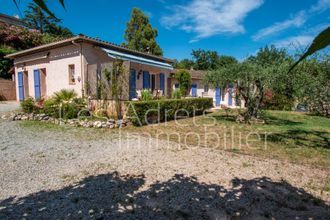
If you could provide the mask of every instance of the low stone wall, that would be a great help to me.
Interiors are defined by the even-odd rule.
[[[1,117],[3,120],[18,121],[24,121],[28,120],[35,121],[40,121],[52,123],[62,125],[68,125],[77,127],[92,128],[119,128],[131,125],[131,123],[125,119],[121,120],[107,119],[109,120],[93,120],[81,119],[83,120],[77,119],[66,119],[68,120],[60,119],[56,119],[51,117],[46,114],[23,113],[22,113],[11,113],[8,115],[4,115]]]
[[[16,86],[15,81],[3,79],[0,79],[0,101],[3,101],[16,100]]]

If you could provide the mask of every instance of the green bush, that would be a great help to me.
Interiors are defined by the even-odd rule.
[[[174,90],[174,92],[172,94],[172,99],[181,99],[182,95],[180,90],[178,89]]]
[[[159,121],[167,121],[172,120],[176,118],[176,116],[186,116],[191,117],[195,115],[200,115],[206,110],[213,106],[213,102],[212,98],[190,98],[186,99],[169,99],[163,100],[141,101],[132,101],[126,103],[127,111],[127,115],[130,119],[134,125],[138,126],[147,124],[152,122]],[[147,115],[147,117],[144,116]]]
[[[141,91],[141,97],[142,101],[149,101],[153,99],[152,95],[150,91],[146,89],[145,89]]]
[[[22,101],[21,101],[20,105],[21,107],[23,112],[28,113],[38,113],[38,108],[36,107],[35,100],[31,97],[30,97],[26,99]]]
[[[84,99],[80,98],[75,98],[70,101],[66,102],[58,102],[58,100],[54,97],[45,101],[44,103],[43,112],[55,118],[59,118],[68,119],[77,118],[80,111],[86,108],[86,103]],[[79,116],[86,116],[85,111],[84,114]]]
[[[63,89],[58,92],[55,93],[53,97],[49,99],[44,102],[43,111],[47,114],[55,118],[59,118],[68,119],[77,118],[79,112],[86,107],[86,102],[85,100],[81,98],[77,98],[77,93],[73,90],[69,90]]]

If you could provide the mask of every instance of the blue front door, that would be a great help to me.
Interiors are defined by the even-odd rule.
[[[34,83],[35,99],[37,100],[41,98],[40,85],[40,72],[37,68],[37,70],[34,70]]]
[[[192,96],[195,97],[197,96],[197,85],[196,84],[192,84],[192,89],[191,87],[192,92]]]
[[[143,71],[143,89],[150,89],[150,76],[149,72],[145,71]]]
[[[216,101],[216,106],[220,106],[221,100],[221,89],[218,87],[216,87],[215,95]]]
[[[132,98],[136,98],[136,71],[133,69],[131,69],[130,72],[129,91],[129,100],[134,99]]]
[[[165,76],[162,72],[160,75],[160,90],[162,90],[163,95],[165,92]]]
[[[231,85],[229,85],[229,92],[228,105],[231,106],[233,102],[233,93],[232,95],[233,91],[233,86]]]
[[[19,100],[22,101],[24,100],[24,87],[23,76],[23,72],[18,72],[18,86],[19,96]]]

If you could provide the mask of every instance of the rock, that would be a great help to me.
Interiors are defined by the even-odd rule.
[[[24,115],[21,117],[21,120],[28,120],[29,119],[28,116]]]
[[[6,120],[8,117],[6,115],[2,115],[1,118],[1,119]]]

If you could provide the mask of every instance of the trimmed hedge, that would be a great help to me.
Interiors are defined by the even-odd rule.
[[[149,123],[161,122],[165,121],[174,120],[178,116],[184,116],[193,117],[194,115],[198,115],[203,114],[204,111],[213,107],[213,102],[212,98],[188,98],[186,99],[167,99],[163,100],[141,101],[131,101],[126,103],[127,115],[135,126],[145,125]]]

